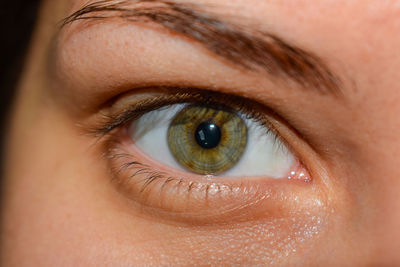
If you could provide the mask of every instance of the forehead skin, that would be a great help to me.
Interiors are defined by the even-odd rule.
[[[196,236],[185,229],[176,229],[172,226],[152,225],[141,218],[134,218],[122,208],[110,210],[109,206],[120,207],[125,200],[109,191],[110,184],[97,182],[95,178],[104,176],[104,171],[95,158],[88,155],[85,137],[79,136],[66,114],[52,107],[54,95],[50,91],[48,60],[59,21],[87,1],[47,0],[43,4],[40,18],[21,82],[9,133],[3,198],[1,266],[83,266],[114,265],[121,266],[152,265],[191,265],[195,260],[200,265],[207,265],[218,259],[221,265],[246,264],[275,264],[285,266],[299,264],[304,266],[321,265],[343,266],[368,265],[399,265],[400,231],[400,201],[397,194],[400,189],[400,117],[400,84],[398,77],[400,66],[400,1],[295,0],[275,1],[238,0],[232,1],[197,1],[217,14],[232,20],[244,20],[246,24],[277,33],[285,39],[318,54],[344,81],[343,100],[339,101],[298,91],[288,94],[287,101],[304,110],[304,119],[299,118],[298,124],[306,123],[316,137],[314,142],[325,148],[327,167],[332,174],[332,205],[328,205],[333,212],[323,216],[326,225],[318,234],[302,244],[295,244],[291,251],[281,250],[278,254],[271,253],[273,247],[264,246],[262,242],[252,244],[261,234],[256,225],[236,231],[214,229],[207,232],[197,229]],[[111,59],[122,60],[119,49],[113,49],[109,54],[93,59],[100,70],[109,67]],[[211,64],[194,71],[191,79],[206,80],[206,68],[215,68],[216,75],[214,83],[222,83],[218,76],[221,67],[213,61],[205,61]],[[71,39],[69,57],[81,55],[82,35]],[[81,59],[74,67],[73,78],[85,76],[90,64]],[[234,249],[235,240],[245,240],[239,245],[248,244],[255,246],[245,255]],[[90,37],[104,40],[109,35],[102,35],[101,28]],[[146,65],[149,70],[157,69],[156,60]],[[272,94],[278,99],[286,98],[285,92]],[[159,63],[166,68],[171,67],[173,61]],[[79,159],[86,164],[77,164],[75,159]],[[208,246],[217,249],[210,252]],[[244,82],[237,78],[237,84]],[[135,67],[124,65],[127,69]]]

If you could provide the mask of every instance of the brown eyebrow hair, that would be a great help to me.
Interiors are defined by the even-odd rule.
[[[87,4],[77,11],[65,18],[61,23],[62,27],[79,20],[102,20],[110,18],[120,18],[134,22],[152,22],[161,25],[172,33],[180,34],[200,43],[213,53],[235,64],[250,70],[262,69],[275,76],[285,79],[289,78],[305,88],[311,87],[316,88],[321,94],[330,93],[334,95],[341,95],[340,80],[327,66],[320,58],[300,48],[290,44],[273,34],[250,29],[222,21],[211,15],[200,10],[198,4],[181,3],[165,0],[102,0]]]

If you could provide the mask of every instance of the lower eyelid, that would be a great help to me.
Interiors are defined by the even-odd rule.
[[[132,142],[128,136],[118,136],[108,157],[113,171],[115,183],[123,193],[133,200],[136,206],[149,215],[153,214],[161,218],[193,224],[226,223],[233,220],[236,222],[263,219],[267,210],[273,217],[275,211],[281,213],[285,211],[290,199],[296,199],[296,192],[308,185],[304,181],[304,177],[292,176],[293,180],[287,179],[270,179],[263,177],[245,179],[241,178],[229,178],[211,177],[175,172],[157,164],[138,151],[133,151]],[[295,169],[301,171],[301,167],[298,163]]]

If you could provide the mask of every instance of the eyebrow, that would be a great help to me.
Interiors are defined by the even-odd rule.
[[[78,20],[103,20],[111,18],[121,18],[128,21],[137,22],[152,22],[158,24],[173,33],[182,35],[198,42],[214,54],[225,59],[234,64],[249,70],[263,70],[274,76],[278,77],[284,80],[288,78],[304,88],[314,87],[321,94],[341,95],[341,80],[327,66],[322,59],[312,53],[290,44],[274,34],[244,27],[219,20],[216,16],[202,11],[197,4],[181,3],[165,0],[102,0],[87,4],[61,21],[61,28]]]

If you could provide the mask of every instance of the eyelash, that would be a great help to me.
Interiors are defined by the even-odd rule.
[[[193,88],[161,88],[168,90],[168,93],[140,101],[129,107],[117,115],[107,115],[103,114],[103,120],[98,127],[95,127],[91,132],[100,137],[108,135],[115,129],[131,121],[133,121],[148,112],[167,107],[170,105],[187,103],[221,107],[239,113],[245,114],[247,119],[252,119],[257,122],[258,122],[268,130],[272,130],[276,133],[274,128],[265,118],[264,114],[268,113],[275,116],[274,112],[262,105],[252,100],[233,95],[215,92],[201,89],[201,90]],[[279,138],[279,134],[275,135]]]
[[[221,187],[227,188],[232,192],[234,188],[241,191],[243,181],[236,184],[226,183],[198,182],[188,179],[174,177],[164,172],[155,170],[150,166],[143,163],[129,152],[124,151],[124,144],[120,141],[127,135],[127,129],[129,124],[148,112],[164,108],[174,104],[182,104],[182,103],[207,105],[227,109],[244,114],[247,118],[258,122],[267,130],[266,134],[272,131],[276,143],[284,145],[292,152],[291,146],[285,141],[274,127],[267,119],[265,114],[276,117],[275,113],[266,107],[252,100],[233,95],[226,94],[204,90],[199,90],[192,88],[168,88],[166,93],[142,100],[124,109],[116,114],[108,115],[104,114],[100,124],[91,131],[106,144],[106,155],[108,159],[125,159],[126,161],[117,166],[112,166],[111,171],[118,184],[122,184],[117,176],[128,170],[131,172],[126,180],[128,182],[143,183],[139,192],[142,194],[147,191],[151,191],[150,185],[160,182],[160,193],[167,185],[176,186],[176,190],[180,190],[184,186],[183,191],[189,194],[193,189],[201,190],[206,197],[211,189],[216,187],[218,193]],[[131,179],[139,174],[144,175],[144,179],[137,181]]]

